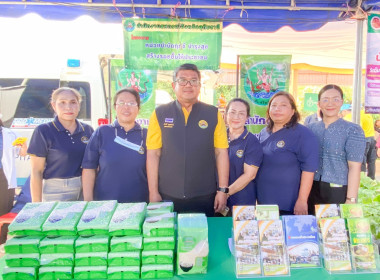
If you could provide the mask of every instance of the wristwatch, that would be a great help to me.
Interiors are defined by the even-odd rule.
[[[218,187],[217,190],[218,191],[228,194],[229,192],[229,188],[227,187]]]
[[[357,201],[358,200],[354,197],[346,197],[346,201],[347,200],[351,202],[356,203]]]

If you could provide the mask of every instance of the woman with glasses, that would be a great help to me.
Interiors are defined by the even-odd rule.
[[[233,98],[228,104],[226,108],[225,120],[228,127],[227,131],[229,144],[229,149],[228,147],[230,165],[229,174],[229,189],[227,205],[231,210],[234,205],[256,205],[256,191],[253,180],[255,179],[257,172],[262,161],[263,154],[261,145],[256,137],[246,129],[245,124],[250,115],[250,107],[248,102],[240,98]]]
[[[139,112],[140,106],[140,97],[137,91],[131,88],[126,88],[118,91],[114,98],[114,106],[116,113],[116,119],[113,124],[99,127],[92,136],[86,149],[82,164],[83,172],[82,176],[83,182],[84,201],[99,200],[116,200],[120,203],[133,202],[148,202],[148,190],[146,170],[146,129],[144,129],[136,122],[136,118]]]
[[[362,128],[358,125],[344,120],[339,117],[339,113],[343,102],[343,91],[338,85],[328,84],[321,89],[318,96],[318,104],[321,109],[322,121],[308,125],[309,127],[317,137],[320,143],[319,158],[319,166],[314,178],[312,189],[309,198],[309,212],[314,213],[314,206],[317,204],[329,204],[356,203],[360,179],[361,164],[363,157],[366,144]]]
[[[53,121],[48,123],[39,125],[34,131],[29,145],[28,152],[31,156],[31,194],[33,202],[50,201],[75,201],[80,199],[82,189],[81,176],[82,173],[81,164],[87,143],[93,132],[92,127],[77,120],[80,109],[81,95],[76,89],[65,87],[61,87],[52,92],[51,99],[51,105],[56,115]]]
[[[318,167],[318,142],[316,138],[310,130],[304,126],[298,123],[300,119],[300,115],[297,110],[294,98],[288,92],[280,91],[270,99],[267,111],[267,127],[262,130],[259,135],[259,140],[263,149],[263,160],[255,180],[257,188],[257,199],[259,204],[278,204],[281,215],[308,215],[308,210],[307,201],[313,180],[314,174]]]

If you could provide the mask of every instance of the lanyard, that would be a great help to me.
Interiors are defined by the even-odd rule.
[[[136,151],[140,153],[140,154],[144,154],[145,151],[143,145],[143,131],[141,128],[141,144],[139,145],[133,143],[127,140],[122,138],[117,135],[117,129],[115,126],[115,137],[114,142],[115,142],[125,147]],[[126,136],[128,133],[129,132],[126,132]]]

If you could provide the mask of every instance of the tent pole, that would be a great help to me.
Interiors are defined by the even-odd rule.
[[[355,54],[356,52],[355,62],[353,87],[352,110],[352,122],[357,123],[355,124],[360,124],[360,119],[361,97],[361,89],[362,67],[362,63],[363,41],[363,27],[364,19],[359,19],[355,22],[357,23],[356,42],[356,49]]]

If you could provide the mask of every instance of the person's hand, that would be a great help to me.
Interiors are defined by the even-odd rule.
[[[295,216],[296,215],[308,215],[308,206],[307,201],[303,201],[299,199],[298,198],[295,204],[294,211]]]
[[[227,194],[219,191],[217,191],[215,198],[214,204],[214,208],[215,212],[219,212],[220,213],[225,209],[227,202]]]
[[[161,195],[157,192],[158,193],[149,193],[149,202],[158,202],[162,201],[162,199]]]

